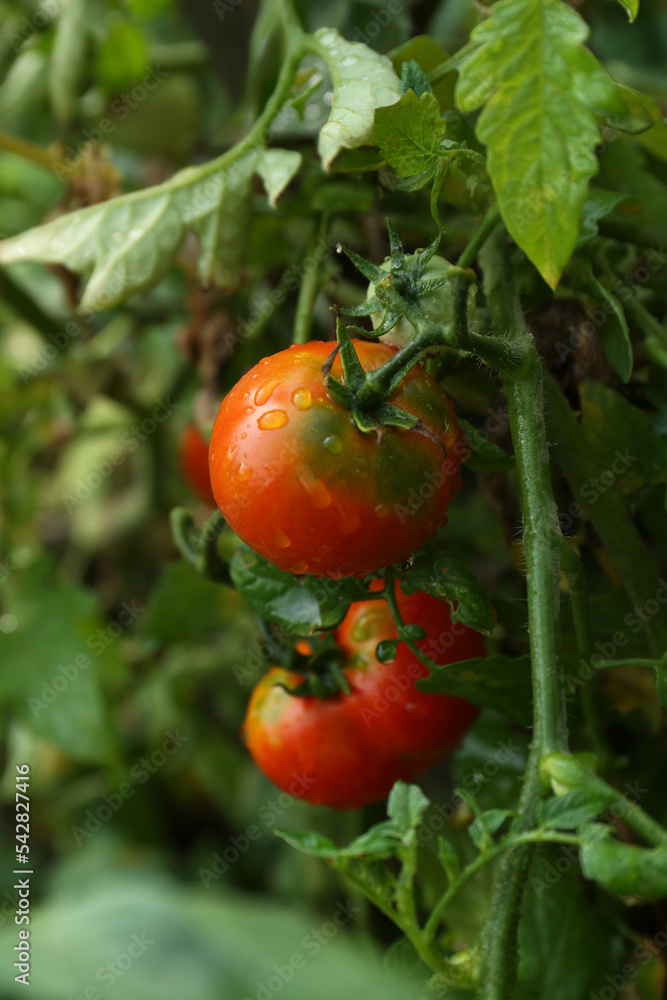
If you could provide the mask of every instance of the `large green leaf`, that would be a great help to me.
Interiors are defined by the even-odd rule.
[[[323,28],[315,33],[317,49],[324,59],[331,75],[333,86],[331,112],[328,120],[321,130],[318,142],[318,151],[324,166],[328,170],[338,153],[345,149],[352,149],[370,142],[372,134],[376,109],[397,103],[401,96],[401,83],[387,58],[360,43],[346,41],[335,29]]]
[[[93,312],[113,306],[135,293],[153,285],[164,275],[188,232],[195,232],[201,241],[197,268],[201,281],[230,289],[236,285],[249,229],[253,173],[260,172],[272,203],[297,170],[300,162],[299,154],[276,150],[270,152],[252,150],[226,166],[214,161],[202,167],[187,167],[162,184],[115,198],[66,215],[0,243],[0,263],[28,260],[60,263],[88,279],[81,301],[81,310]]]
[[[401,575],[401,585],[404,592],[410,594],[421,590],[449,603],[452,619],[485,634],[490,634],[494,626],[495,620],[493,608],[486,592],[468,569],[448,553],[430,548],[418,558],[410,569]]]
[[[460,74],[455,95],[460,109],[468,112],[484,106],[477,125],[477,136],[488,146],[488,167],[507,229],[553,289],[575,247],[589,180],[596,171],[595,145],[600,142],[595,113],[622,113],[627,109],[613,81],[582,44],[588,35],[588,28],[578,14],[560,0],[501,0],[492,7],[490,17],[473,30],[470,41],[459,56]]]
[[[460,697],[482,707],[495,709],[511,720],[524,725],[530,725],[532,718],[532,702],[530,660],[529,656],[510,658],[500,654],[486,658],[476,658],[449,664],[431,672],[430,676],[415,683],[420,690]]]
[[[234,555],[231,562],[231,574],[235,585],[250,607],[263,618],[288,629],[295,634],[308,635],[319,629],[335,628],[341,622],[351,602],[367,598],[367,592],[361,581],[351,578],[335,581],[319,579],[309,576],[298,577],[280,570],[246,546],[241,546]]]
[[[604,905],[589,898],[583,889],[576,867],[574,848],[541,850],[532,866],[522,905],[522,917],[519,929],[520,979],[515,996],[517,1000],[590,1000],[607,982],[605,976],[615,973],[622,960],[622,950],[618,952],[618,938]]]

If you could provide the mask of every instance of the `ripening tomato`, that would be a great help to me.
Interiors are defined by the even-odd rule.
[[[214,425],[209,450],[210,475],[215,499],[228,524],[249,546],[283,570],[333,578],[363,574],[408,558],[446,521],[446,508],[460,483],[459,468],[466,448],[450,402],[434,380],[418,365],[403,380],[389,402],[420,418],[440,441],[447,454],[431,439],[415,431],[384,427],[382,433],[361,433],[353,423],[349,411],[329,397],[320,368],[335,345],[325,341],[293,346],[260,362],[237,383],[223,400]],[[366,370],[377,368],[394,355],[394,348],[379,343],[355,341],[358,357]],[[341,361],[336,357],[331,374],[341,379]]]
[[[413,681],[428,674],[427,668],[401,643],[393,664],[382,664],[374,656],[378,641],[398,635],[386,601],[380,600],[353,603],[335,637],[345,656],[343,671],[352,692],[325,699],[290,695],[285,687],[292,689],[304,678],[283,668],[273,667],[254,688],[243,727],[243,737],[258,767],[280,788],[311,803],[339,808],[355,808],[386,797],[396,780],[412,781],[455,747],[478,716],[478,708],[459,698],[417,691]],[[422,593],[407,597],[396,591],[405,623],[421,625],[428,634],[418,645],[439,664],[486,655],[481,635],[451,620],[448,604]]]
[[[188,485],[199,498],[210,505],[215,506],[215,500],[211,486],[208,463],[208,446],[203,436],[195,423],[191,422],[186,425],[181,433],[179,443],[179,458],[182,474]]]

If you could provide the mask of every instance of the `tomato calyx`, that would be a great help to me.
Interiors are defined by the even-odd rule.
[[[295,685],[290,686],[280,683],[276,685],[293,697],[314,697],[324,700],[351,693],[351,689],[343,670],[344,653],[336,647],[327,647],[315,656],[309,658],[295,651],[287,668],[304,678]]]
[[[355,426],[362,433],[374,432],[381,438],[384,427],[394,427],[404,430],[413,430],[428,438],[446,455],[446,448],[438,436],[418,417],[386,402],[419,359],[412,357],[413,353],[405,348],[378,369],[367,371],[361,365],[345,322],[339,317],[337,321],[337,346],[321,368],[327,391],[333,399],[350,411]],[[345,383],[336,380],[330,373],[337,352],[340,356]],[[402,358],[404,350],[407,356]]]
[[[383,267],[374,265],[345,247],[340,248],[374,286],[374,294],[361,305],[340,310],[346,316],[371,316],[375,313],[382,313],[384,317],[371,336],[380,337],[388,333],[405,317],[416,328],[425,318],[419,302],[426,296],[448,283],[451,279],[446,272],[436,276],[423,277],[440,244],[442,232],[438,234],[426,249],[418,251],[413,255],[406,255],[399,236],[389,220],[386,221],[390,243],[389,272]],[[404,302],[402,308],[395,297],[388,302],[387,294],[390,290],[398,294]],[[404,311],[406,304],[413,317]],[[369,335],[368,331],[362,330],[365,335]]]

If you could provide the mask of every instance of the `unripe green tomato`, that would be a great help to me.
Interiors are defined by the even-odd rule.
[[[409,289],[403,292],[396,288],[411,305],[418,305],[423,314],[427,316],[433,311],[435,319],[450,309],[451,293],[450,284],[445,284],[420,297]],[[379,338],[381,341],[397,347],[402,347],[413,340],[416,332],[411,323],[402,316],[393,328]],[[441,256],[434,256],[427,265],[421,279],[422,281],[441,275],[452,267],[451,263]],[[384,318],[384,313],[380,311],[371,314],[371,319],[374,330],[378,327]],[[367,292],[367,301],[375,297],[375,283],[370,283]],[[380,265],[383,270],[390,272],[391,261],[387,260]],[[414,260],[417,254],[406,255],[406,262]]]

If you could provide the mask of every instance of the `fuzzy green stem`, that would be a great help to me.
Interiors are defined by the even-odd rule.
[[[493,230],[500,221],[500,214],[496,205],[489,208],[476,231],[466,247],[461,254],[457,263],[459,268],[467,268],[471,267],[482,247]]]
[[[552,490],[544,413],[541,364],[530,333],[526,330],[505,247],[505,231],[495,229],[480,251],[486,295],[490,306],[494,328],[523,353],[524,360],[517,370],[500,372],[508,404],[523,516],[534,705],[533,739],[519,805],[519,814],[512,831],[523,833],[535,826],[540,793],[539,760],[543,753],[566,749],[565,709],[562,676],[558,661],[559,567],[561,534]],[[531,846],[525,845],[501,861],[495,876],[489,909],[481,937],[480,1000],[505,1000],[512,995],[518,967],[517,938],[521,901],[531,861]]]

